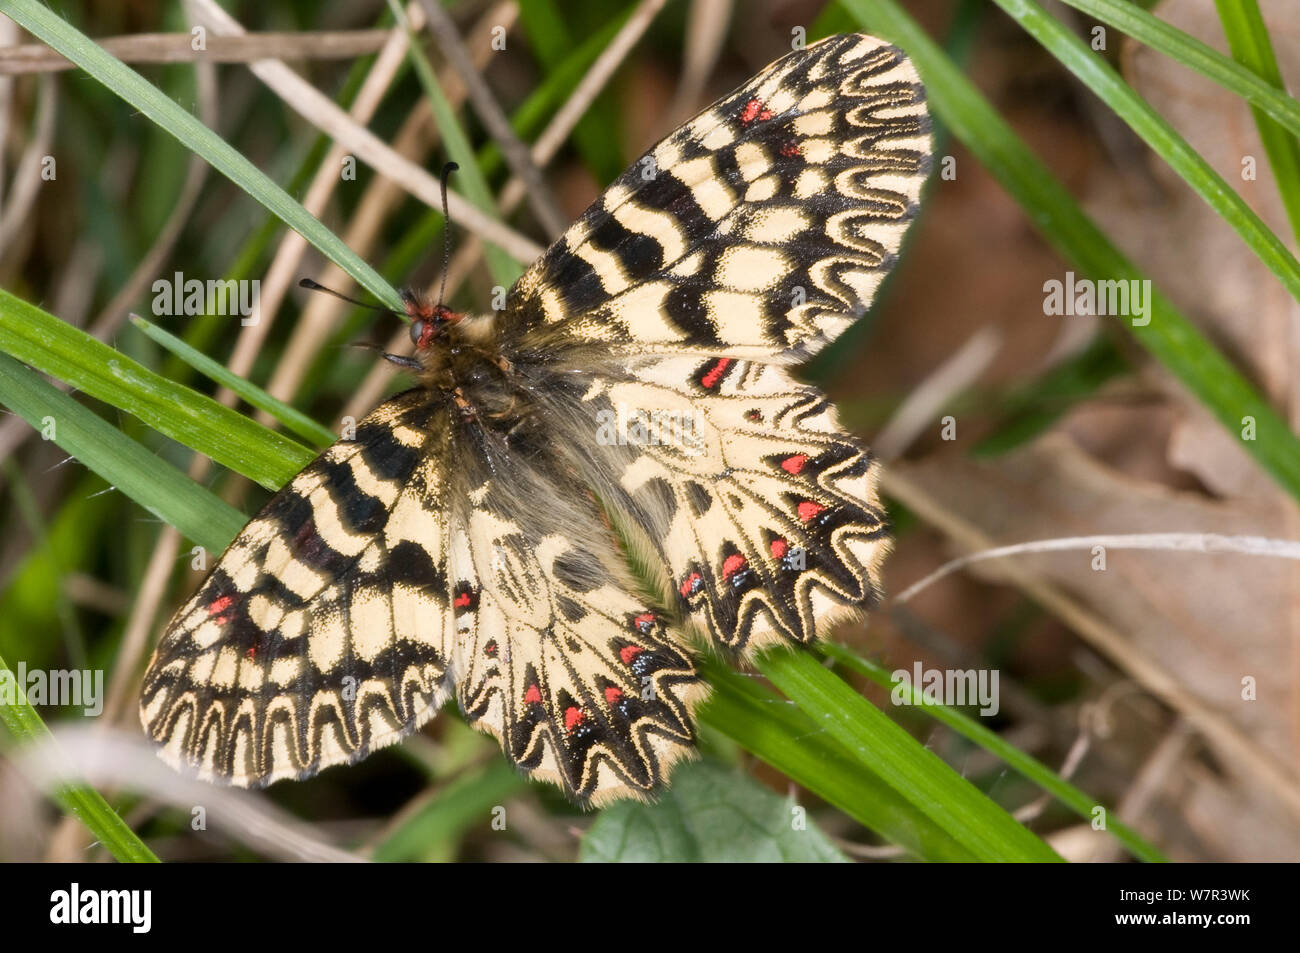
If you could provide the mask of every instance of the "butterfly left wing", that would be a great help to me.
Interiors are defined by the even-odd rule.
[[[435,444],[437,406],[425,391],[413,390],[389,400],[357,425],[356,439],[337,442],[284,487],[240,533],[200,589],[172,619],[146,672],[141,697],[142,722],[169,764],[239,786],[261,786],[282,778],[303,778],[333,764],[355,761],[413,731],[434,714],[451,692],[447,670],[453,623],[446,582],[443,459]]]

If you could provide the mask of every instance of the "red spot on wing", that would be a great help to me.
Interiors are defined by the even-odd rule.
[[[745,557],[739,554],[732,554],[725,559],[723,566],[723,578],[727,579],[744,568],[746,561]]]
[[[543,701],[538,684],[534,683],[529,685],[525,693],[524,700],[526,704],[539,704]]]
[[[491,640],[484,646],[484,652],[486,656],[493,658],[497,657],[498,647],[496,640]]]
[[[801,155],[801,149],[795,141],[791,140],[784,143],[780,148],[780,154],[787,157],[792,157]]]
[[[457,595],[454,601],[454,608],[462,608],[469,607],[472,603],[472,597],[468,590]]]
[[[689,597],[697,591],[702,580],[701,574],[695,572],[691,572],[682,583],[680,587],[680,592],[683,597]]]
[[[802,471],[808,460],[808,456],[801,453],[788,457],[782,461],[780,465],[784,470],[792,475],[797,475]]]
[[[649,632],[655,620],[655,615],[651,612],[646,612],[636,617],[633,621],[633,626],[644,634]]]
[[[711,390],[715,388],[732,362],[732,358],[720,358],[715,363],[711,369],[701,378],[701,385],[706,389]]]
[[[742,109],[739,118],[742,125],[747,125],[757,120],[767,120],[772,118],[772,113],[759,98],[751,98]]]
[[[570,706],[565,711],[565,726],[568,731],[572,731],[584,721],[585,715],[581,708]]]
[[[257,654],[257,645],[250,645],[246,651],[246,657],[249,659],[254,659]]]
[[[637,645],[628,645],[620,649],[620,657],[625,665],[631,665],[635,658],[645,650]]]
[[[772,540],[770,546],[770,550],[773,557],[777,559],[783,558],[788,551],[789,547],[787,541],[782,538],[777,538]]]
[[[607,702],[611,707],[621,700],[624,694],[620,688],[613,686],[609,686],[604,689],[604,694]]]
[[[208,613],[214,616],[223,612],[231,606],[234,602],[234,597],[230,595],[224,595],[212,601],[208,606]]]
[[[803,522],[807,523],[826,509],[826,507],[813,501],[803,501],[798,504],[797,509],[799,517]]]

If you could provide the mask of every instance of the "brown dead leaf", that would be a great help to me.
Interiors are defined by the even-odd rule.
[[[1296,741],[1289,714],[1292,702],[1290,619],[1294,565],[1287,561],[1246,556],[1112,550],[1105,554],[1105,570],[1093,569],[1094,554],[1087,551],[1038,555],[1018,560],[1042,579],[1064,591],[1126,638],[1111,660],[1153,691],[1150,672],[1171,677],[1199,706],[1254,741],[1286,773],[1294,774]],[[1118,533],[1171,532],[1277,535],[1285,510],[1276,498],[1221,501],[1139,480],[1097,462],[1062,434],[1054,434],[1021,451],[989,462],[944,456],[916,463],[897,463],[890,469],[999,545],[1055,537]],[[985,578],[1005,579],[1006,567],[993,560],[971,569]],[[1257,700],[1243,700],[1243,678],[1254,679]],[[898,592],[910,580],[888,579],[888,590]],[[928,593],[917,598],[918,612],[923,610]],[[1229,758],[1238,752],[1219,751]]]

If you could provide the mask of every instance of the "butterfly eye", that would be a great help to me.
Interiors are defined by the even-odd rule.
[[[409,327],[409,332],[412,343],[418,348],[426,345],[422,342],[426,325],[425,321],[417,319],[412,321]]]

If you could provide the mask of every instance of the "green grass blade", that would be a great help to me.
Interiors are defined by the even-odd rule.
[[[157,863],[158,859],[96,790],[82,785],[63,785],[52,791],[52,797],[65,811],[78,819],[119,862]],[[0,657],[0,673],[16,687],[14,704],[0,704],[0,719],[18,740],[30,743],[39,742],[51,737],[49,730],[34,708],[29,704],[24,689],[4,659]]]
[[[1090,821],[1098,801],[1074,786],[1032,756],[1024,753],[975,720],[947,706],[928,701],[923,692],[913,685],[905,685],[911,704],[1001,759],[1025,777],[1050,793],[1084,819]],[[861,657],[846,647],[832,643],[826,643],[820,646],[824,654],[887,689],[893,690],[895,685],[890,672],[882,666]],[[1138,833],[1108,812],[1106,829],[1138,859],[1149,862],[1167,862],[1167,858]]]
[[[478,166],[475,151],[456,118],[455,111],[446,97],[424,52],[419,38],[408,28],[408,57],[415,70],[427,97],[448,155],[459,167],[457,175],[461,191],[469,201],[493,219],[498,219],[496,204],[490,189]],[[523,272],[523,266],[498,246],[484,242],[484,254],[494,281],[507,289]],[[388,0],[393,13],[407,23],[397,0]]]
[[[1274,273],[1295,300],[1300,301],[1300,263],[1243,199],[1162,116],[1125,83],[1118,73],[1077,35],[1032,0],[995,0],[998,5],[1109,107],[1231,226],[1260,261]]]
[[[454,844],[465,831],[489,818],[493,808],[501,805],[509,798],[527,790],[528,782],[505,759],[496,758],[477,773],[453,781],[392,831],[375,849],[373,859],[378,862],[402,862],[429,859],[430,855],[441,858],[448,844]]]
[[[0,353],[0,402],[28,421],[35,429],[42,430],[47,418],[54,424],[54,442],[149,512],[176,527],[185,536],[219,553],[247,521],[247,517],[215,496],[40,377],[11,358]],[[209,545],[214,538],[220,545]]]
[[[622,172],[627,163],[620,150],[620,138],[616,133],[619,120],[611,99],[599,95],[573,130],[573,143],[597,181],[611,181]],[[553,0],[532,0],[520,6],[520,22],[534,52],[549,78],[555,78],[563,68],[564,55],[575,48],[575,38]],[[600,50],[630,16],[635,4],[626,4],[600,32],[608,35]],[[584,46],[589,44],[594,35],[590,35]]]
[[[889,785],[982,861],[1042,862],[1062,860],[1055,851],[848,685],[825,667],[808,651],[779,649],[759,655],[756,666],[782,692],[812,718],[813,722],[868,764]]]
[[[1047,167],[1030,150],[927,34],[892,0],[841,0],[863,29],[889,38],[907,51],[923,77],[932,109],[1025,210],[1030,220],[1053,246],[1083,274],[1099,280],[1136,280],[1144,277],[1085,213]],[[1240,436],[1245,416],[1254,418],[1256,438],[1242,444],[1293,498],[1300,500],[1300,443],[1282,418],[1166,297],[1153,287],[1150,322],[1142,327],[1122,323],[1159,362],[1172,372],[1234,436]]]
[[[919,858],[934,862],[972,862],[978,858],[942,827],[890,787],[813,721],[808,715],[756,681],[710,659],[700,659],[700,670],[713,690],[698,712],[701,723],[721,732],[771,766],[867,827]]]
[[[328,446],[338,439],[338,435],[303,413],[275,398],[256,385],[230,371],[224,366],[163,329],[137,315],[132,315],[130,321],[148,337],[206,377],[229,389],[249,404],[268,413],[290,430],[320,447]]]
[[[383,278],[313,216],[240,153],[133,70],[124,65],[37,0],[5,0],[4,13],[83,70],[180,141],[299,234],[384,303],[401,314],[403,305],[397,293]]]
[[[1283,82],[1267,30],[1255,0],[1216,0],[1216,6],[1234,57],[1262,81],[1279,90],[1283,88]],[[1283,126],[1269,111],[1252,101],[1251,110],[1276,179],[1281,197],[1294,234],[1300,239],[1300,145],[1296,138],[1300,128],[1294,125]]]
[[[1045,431],[1079,403],[1095,395],[1101,386],[1118,375],[1132,370],[1109,335],[1101,334],[1083,351],[1051,368],[1037,378],[1015,388],[1001,401],[1000,414],[1002,419],[997,429],[981,439],[971,450],[972,456],[990,457],[1006,453],[1027,443]]]
[[[1285,93],[1280,83],[1275,83],[1260,71],[1245,68],[1197,39],[1174,27],[1128,0],[1062,0],[1068,5],[1118,29],[1137,40],[1201,74],[1238,95],[1300,136],[1300,103]],[[1253,4],[1253,0],[1227,0],[1221,5],[1231,8]]]
[[[132,415],[154,429],[249,477],[267,488],[278,488],[316,456],[309,448],[267,430],[246,417],[197,392],[166,379],[96,339],[0,289],[0,350]]]
[[[524,138],[533,138],[556,108],[576,87],[592,64],[626,22],[629,12],[625,10],[587,37],[553,68],[549,68],[547,77],[517,108],[511,118],[511,124],[517,134]],[[498,143],[492,142],[486,145],[480,156],[479,164],[485,176],[495,175],[505,164]],[[605,180],[609,181],[621,173],[623,164],[614,149],[615,168]],[[574,135],[579,141],[579,148],[583,149],[581,131],[585,120],[580,122]],[[597,129],[607,141],[609,133]],[[595,160],[597,164],[604,165],[604,160]]]

